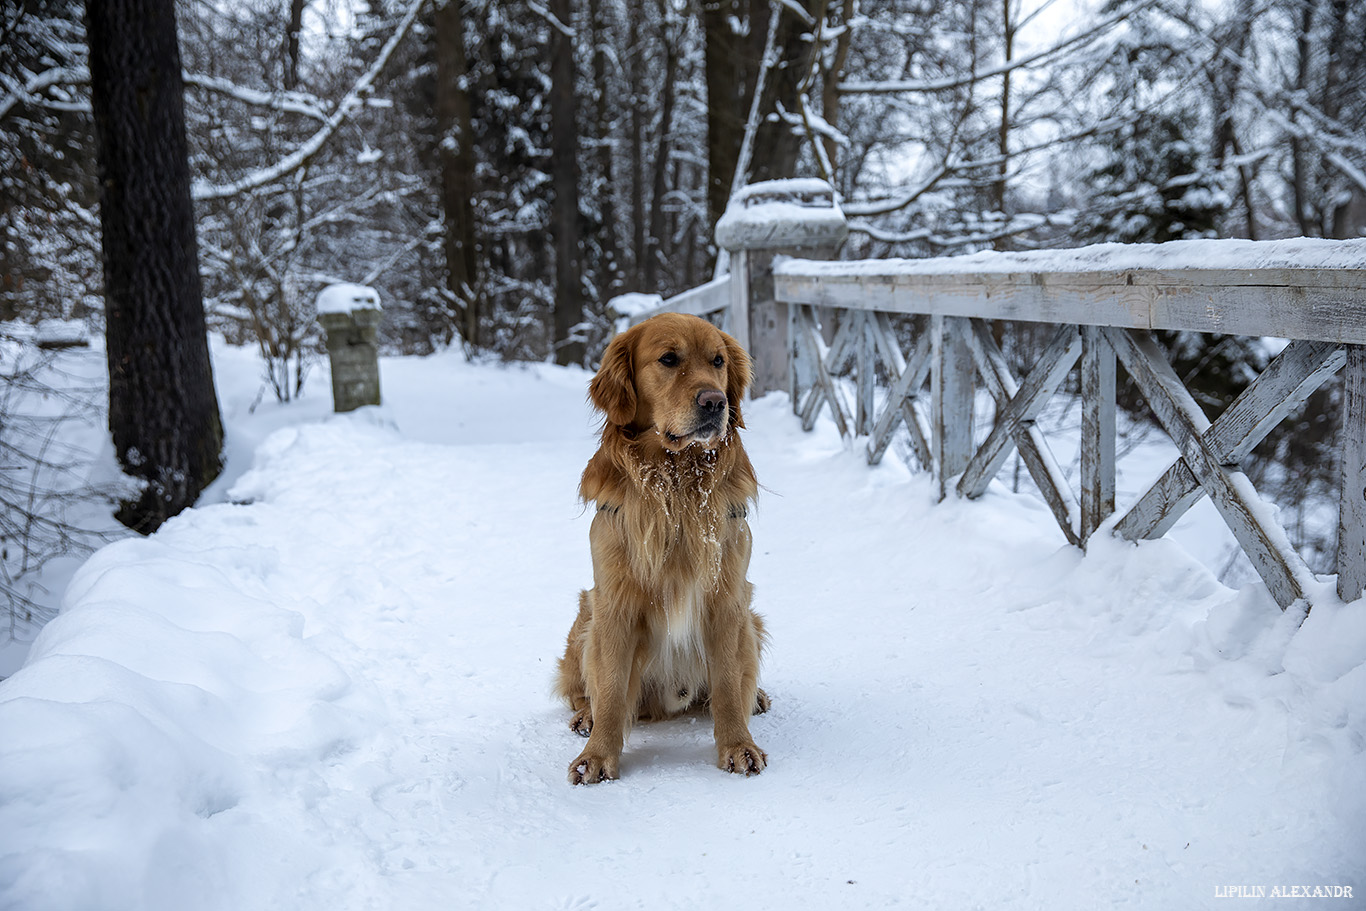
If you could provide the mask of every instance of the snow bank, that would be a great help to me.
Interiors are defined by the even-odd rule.
[[[755,514],[752,579],[773,640],[762,675],[774,709],[752,723],[771,766],[751,780],[714,769],[710,722],[695,717],[633,730],[618,783],[575,789],[564,783],[567,764],[582,746],[549,689],[579,588],[589,582],[588,515],[574,499],[578,476],[594,445],[583,370],[472,367],[456,356],[387,361],[391,405],[271,431],[221,504],[188,511],[151,537],[109,546],[84,566],[24,668],[0,687],[0,909],[414,909],[747,905],[757,907],[1195,908],[1217,906],[1216,890],[1233,885],[1322,884],[1366,892],[1366,605],[1324,602],[1306,619],[1280,613],[1259,585],[1232,591],[1171,539],[1135,545],[1100,537],[1085,555],[1063,543],[1045,506],[994,483],[981,500],[937,503],[932,481],[890,459],[870,470],[825,421],[805,435],[779,395],[751,404],[744,438],[765,489]],[[249,418],[227,394],[224,412],[240,441],[291,412],[261,408]]]
[[[1069,249],[1016,252],[984,251],[966,255],[920,259],[883,259],[837,262],[786,260],[774,266],[777,273],[808,276],[827,275],[952,275],[970,273],[1069,272],[1106,272],[1165,269],[1251,270],[1297,268],[1320,269],[1330,268],[1366,269],[1366,240],[1296,239],[1257,242],[1233,239],[1175,241],[1161,244],[1129,244],[1107,243]]]

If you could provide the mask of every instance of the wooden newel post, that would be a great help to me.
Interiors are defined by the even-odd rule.
[[[317,303],[318,320],[324,329],[331,367],[334,412],[344,413],[366,405],[379,405],[381,400],[379,378],[377,334],[382,316],[378,293],[370,287],[349,284],[334,284],[324,289],[319,295]]]
[[[847,224],[829,184],[819,179],[792,179],[760,182],[743,188],[730,201],[716,228],[716,243],[730,254],[731,298],[729,330],[752,355],[754,376],[750,394],[757,397],[774,390],[787,391],[795,400],[799,378],[794,375],[798,361],[790,352],[794,338],[788,304],[775,301],[773,267],[775,256],[786,255],[808,259],[834,259],[848,234]]]

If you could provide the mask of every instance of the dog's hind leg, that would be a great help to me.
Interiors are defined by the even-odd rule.
[[[573,711],[569,727],[582,736],[588,737],[592,731],[593,721],[584,667],[583,656],[585,638],[592,615],[592,591],[580,591],[578,614],[568,634],[565,655],[559,660],[556,691],[568,704]]]

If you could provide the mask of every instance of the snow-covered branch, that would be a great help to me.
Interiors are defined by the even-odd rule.
[[[84,66],[58,67],[47,70],[34,76],[21,86],[13,86],[8,94],[0,99],[0,119],[3,119],[18,103],[32,98],[49,88],[60,85],[80,85],[89,83],[90,77],[88,69]]]
[[[328,115],[321,101],[315,97],[295,92],[268,92],[239,85],[228,80],[185,72],[182,76],[185,85],[231,97],[248,105],[300,115],[326,123]]]
[[[883,94],[941,92],[964,87],[1007,74],[1019,69],[1040,65],[1080,44],[1088,42],[1134,14],[1155,4],[1156,0],[1140,0],[1102,19],[1092,27],[1043,50],[1008,61],[1000,65],[964,76],[955,76],[925,80],[889,80],[868,82],[853,80],[841,82],[837,90],[846,94]]]
[[[195,200],[207,200],[227,198],[276,182],[307,164],[322,148],[361,103],[363,96],[373,88],[374,82],[410,29],[426,0],[412,0],[404,15],[372,64],[351,88],[319,130],[292,153],[272,166],[260,169],[232,183],[216,185],[197,182],[191,191]]]
[[[573,28],[563,22],[545,6],[535,0],[530,0],[528,6],[531,10],[546,21],[566,38],[572,40],[576,38],[576,34]]]
[[[297,114],[324,122],[328,121],[328,114],[320,100],[312,96],[296,92],[268,92],[239,85],[224,79],[187,72],[181,73],[184,85],[232,97],[248,105]],[[57,86],[81,86],[90,84],[90,72],[85,66],[51,68],[35,76],[22,86],[13,88],[10,93],[0,98],[0,120],[21,102],[34,99],[45,90]]]
[[[1069,226],[1075,221],[1071,212],[1049,214],[1031,213],[1020,213],[994,224],[971,225],[966,223],[953,226],[969,233],[950,233],[926,227],[901,232],[888,230],[863,222],[849,222],[850,233],[862,233],[878,241],[890,244],[916,242],[921,242],[945,249],[974,244],[984,244],[1008,237],[1025,234],[1046,226]]]
[[[1012,149],[1009,154],[969,160],[946,160],[938,164],[931,175],[913,189],[887,198],[862,201],[847,201],[842,204],[843,211],[850,216],[872,216],[886,214],[907,207],[921,196],[937,187],[947,176],[988,168],[995,168],[1010,161],[1055,145],[1066,144],[1090,137],[1112,132],[1132,123],[1142,112],[1132,116],[1115,117],[1067,135]]]

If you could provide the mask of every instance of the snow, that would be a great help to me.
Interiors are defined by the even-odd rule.
[[[629,318],[656,309],[662,305],[663,299],[660,294],[633,292],[628,292],[611,298],[608,305],[608,309],[620,317]]]
[[[813,178],[797,178],[757,182],[742,188],[732,195],[725,212],[718,221],[715,232],[717,244],[727,249],[801,245],[842,240],[847,231],[845,218],[827,182]]]
[[[589,583],[588,514],[575,499],[578,476],[595,445],[582,369],[470,365],[454,354],[383,360],[386,406],[329,416],[324,394],[249,411],[259,368],[251,352],[214,345],[230,468],[205,500],[151,537],[110,544],[81,568],[22,669],[0,686],[0,909],[688,908],[720,904],[766,908],[1196,908],[1217,906],[1220,889],[1298,885],[1366,889],[1366,603],[1337,604],[1327,580],[1310,615],[1279,612],[1260,584],[1228,589],[1176,539],[1134,545],[1100,536],[1085,554],[1064,544],[1042,503],[994,483],[981,500],[937,502],[934,482],[890,457],[874,469],[823,420],[807,435],[778,394],[748,405],[744,439],[765,489],[753,514],[755,602],[773,636],[762,677],[774,709],[751,723],[770,768],[749,780],[718,771],[705,717],[635,728],[616,783],[570,788],[565,769],[582,746],[549,689],[581,587]]]
[[[755,182],[742,187],[732,195],[730,203],[742,205],[754,200],[784,197],[796,198],[807,197],[829,199],[832,194],[831,185],[823,179],[815,178],[786,178]]]
[[[1152,244],[1105,243],[1076,248],[1019,252],[984,251],[966,255],[920,259],[877,259],[835,262],[788,259],[775,264],[775,273],[807,276],[912,275],[951,275],[972,273],[1069,272],[1114,272],[1163,269],[1252,270],[1275,269],[1366,269],[1366,240],[1339,240],[1303,237],[1276,241],[1252,241],[1236,239],[1201,239]]]
[[[45,319],[38,322],[35,331],[36,344],[41,348],[60,348],[88,346],[90,339],[90,334],[83,320]]]
[[[381,310],[379,294],[373,287],[349,283],[337,283],[326,286],[317,297],[316,308],[318,313],[349,313],[359,310]]]

